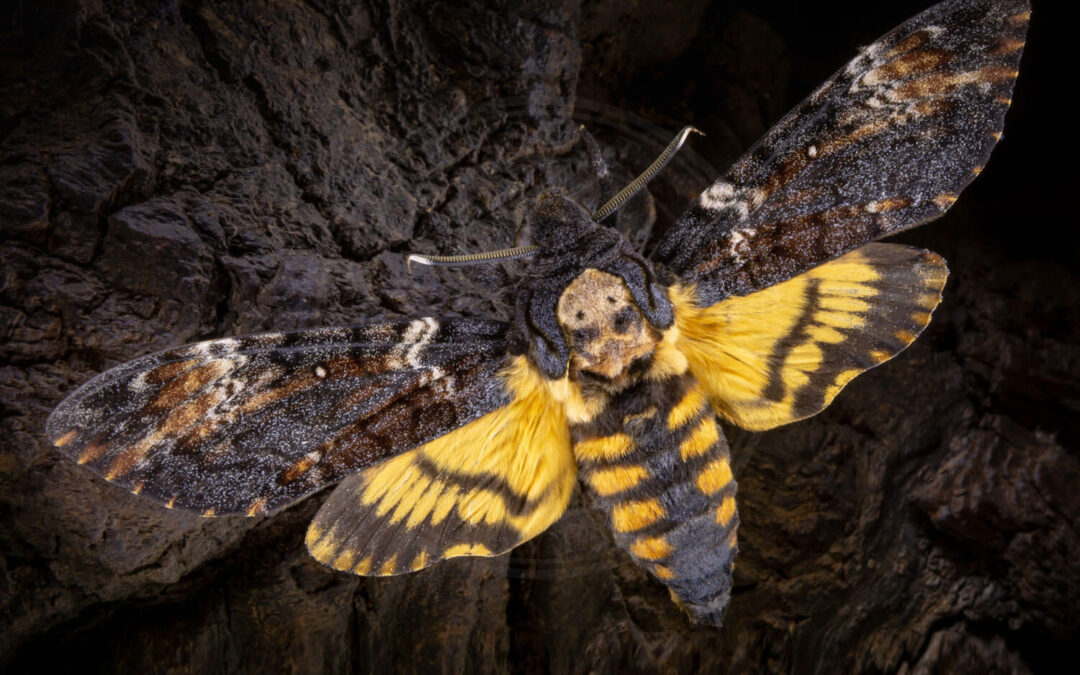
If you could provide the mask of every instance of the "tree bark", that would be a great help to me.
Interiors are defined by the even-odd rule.
[[[730,429],[742,520],[733,599],[721,630],[691,625],[662,587],[615,548],[603,522],[579,497],[559,524],[504,557],[452,560],[404,577],[364,579],[335,573],[307,557],[302,537],[325,492],[272,517],[206,519],[161,508],[104,482],[57,454],[44,437],[44,419],[67,392],[99,371],[139,355],[197,339],[404,316],[511,316],[513,266],[407,272],[403,251],[462,252],[510,247],[529,204],[544,188],[565,186],[587,203],[600,195],[575,130],[584,120],[606,145],[619,176],[632,177],[679,126],[692,123],[710,135],[619,220],[636,242],[665,226],[712,177],[699,172],[724,167],[854,51],[923,7],[915,1],[869,13],[861,3],[826,8],[795,3],[708,2],[632,7],[610,0],[481,4],[325,0],[96,2],[20,1],[0,22],[0,350],[0,667],[16,673],[78,669],[88,672],[720,672],[1036,672],[1070,656],[1080,602],[1080,313],[1072,194],[1045,159],[1058,148],[1057,47],[1053,9],[1037,3],[1013,112],[990,167],[940,222],[898,238],[944,254],[952,277],[930,328],[906,353],[856,380],[817,418],[757,435]],[[660,145],[621,142],[629,130]]]

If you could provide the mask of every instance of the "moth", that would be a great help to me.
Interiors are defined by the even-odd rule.
[[[313,558],[337,570],[360,575],[396,575],[457,556],[497,556],[544,531],[562,515],[579,481],[608,521],[617,544],[653,575],[694,620],[719,626],[730,596],[739,522],[729,453],[720,422],[761,431],[815,415],[857,375],[897,355],[926,328],[947,280],[946,262],[931,252],[874,240],[941,216],[982,169],[1001,134],[1031,14],[1027,0],[946,0],[904,23],[868,47],[786,116],[690,206],[646,257],[607,224],[615,207],[595,213],[556,190],[543,193],[530,214],[537,248],[517,283],[513,321],[428,318],[212,340],[145,356],[101,373],[66,398],[47,420],[47,435],[62,453],[136,494],[207,515],[272,513],[340,480],[311,523],[305,542]],[[619,198],[598,150],[590,146],[605,197]]]

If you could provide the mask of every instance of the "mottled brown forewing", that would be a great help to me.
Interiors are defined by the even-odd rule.
[[[50,439],[64,453],[113,482],[169,505],[211,515],[264,512],[284,506],[362,467],[417,446],[466,424],[510,401],[498,372],[506,363],[505,324],[483,320],[426,318],[356,327],[320,329],[207,341],[143,357],[113,368],[84,384],[53,411],[46,427]]]
[[[912,18],[870,46],[786,116],[718,181],[709,187],[660,241],[652,257],[686,283],[695,283],[700,302],[708,304],[770,286],[882,236],[923,223],[942,214],[983,168],[1001,133],[1017,73],[1030,13],[1028,0],[947,0]]]

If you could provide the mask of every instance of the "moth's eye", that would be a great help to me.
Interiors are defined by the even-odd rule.
[[[639,321],[636,313],[631,307],[627,306],[620,310],[615,316],[613,320],[613,327],[615,332],[621,334],[625,334],[632,328],[638,325]]]
[[[581,310],[579,310],[576,314],[575,316],[577,320],[582,321],[585,319],[585,312]]]
[[[609,304],[616,304],[616,300],[615,297],[609,295],[606,299]]]

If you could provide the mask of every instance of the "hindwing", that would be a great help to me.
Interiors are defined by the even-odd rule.
[[[665,233],[651,256],[685,283],[694,283],[699,304],[710,305],[730,295],[743,295],[789,278],[879,237],[926,222],[942,214],[982,169],[1001,134],[1015,79],[1030,15],[1028,0],[947,0],[914,17],[869,46],[778,123],[720,179],[704,191],[694,205]]]
[[[692,288],[673,288],[679,349],[686,356],[695,375],[706,387],[716,412],[744,429],[764,430],[821,412],[853,377],[901,352],[923,331],[940,299],[948,272],[943,260],[933,253],[901,245],[872,243],[784,282],[746,296],[736,296],[707,307],[699,306]]]
[[[111,481],[171,506],[213,515],[262,512],[282,507],[358,469],[424,443],[472,421],[512,400],[498,372],[506,365],[505,324],[487,320],[426,318],[355,327],[318,329],[207,341],[143,357],[116,367],[87,382],[55,408],[46,425],[49,438],[64,453]]]
[[[346,479],[322,506],[307,532],[307,547],[314,558],[336,569],[363,575],[390,575],[421,569],[442,559],[460,556],[497,556],[542,532],[562,515],[574,490],[577,474],[563,405],[551,396],[547,383],[521,355],[503,375],[514,397],[508,404],[459,429]]]

